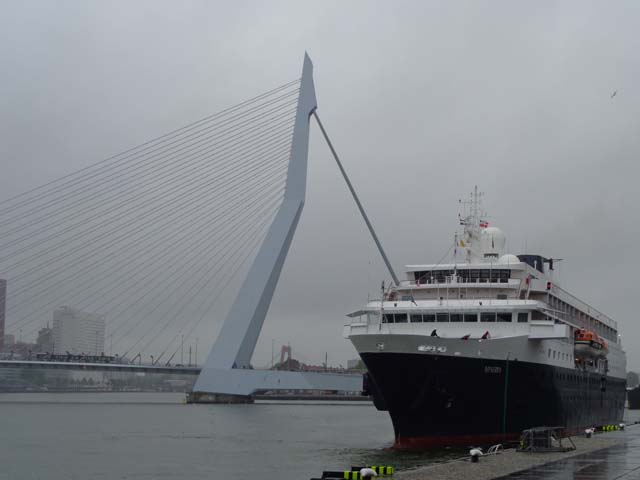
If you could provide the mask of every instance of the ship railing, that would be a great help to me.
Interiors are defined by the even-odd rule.
[[[567,297],[571,299],[574,307],[578,308],[587,314],[593,317],[597,320],[600,321],[606,325],[615,328],[617,331],[617,322],[603,313],[598,310],[585,302],[579,299],[572,294],[554,284],[553,286],[554,290],[562,293],[562,296]]]
[[[502,287],[508,286],[517,287],[520,281],[517,279],[492,279],[484,278],[472,279],[459,277],[453,279],[449,278],[445,279],[424,279],[417,281],[408,280],[400,282],[400,286],[414,286],[423,287],[449,285],[463,286],[468,285],[498,285]]]

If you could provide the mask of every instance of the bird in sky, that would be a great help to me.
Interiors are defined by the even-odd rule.
[[[610,98],[612,99],[613,98],[617,95],[617,90],[612,93]]]

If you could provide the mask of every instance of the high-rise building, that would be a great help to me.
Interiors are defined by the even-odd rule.
[[[43,328],[38,331],[38,336],[36,342],[36,351],[40,353],[53,353],[53,331],[48,326]]]
[[[64,306],[55,310],[53,314],[53,352],[56,354],[63,354],[68,353],[78,354],[99,355],[104,352],[105,326],[105,317],[99,314],[84,312],[72,307]]]
[[[0,351],[2,351],[4,347],[5,343],[5,326],[6,304],[6,290],[7,284],[6,280],[0,278]]]

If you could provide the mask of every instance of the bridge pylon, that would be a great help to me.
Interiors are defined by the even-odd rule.
[[[303,66],[283,201],[261,245],[214,344],[187,400],[193,403],[220,403],[251,402],[251,394],[261,390],[284,389],[343,390],[354,391],[361,389],[360,376],[339,374],[252,370],[250,362],[305,202],[310,119],[317,107],[311,58],[305,53]]]

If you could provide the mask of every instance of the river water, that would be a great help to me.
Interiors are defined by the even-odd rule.
[[[389,464],[398,467],[408,467],[460,454],[453,451],[442,451],[429,454],[401,453],[389,450],[393,440],[392,426],[387,414],[366,403],[263,403],[252,405],[183,405],[183,394],[111,393],[0,394],[0,479],[50,479],[54,480],[87,479],[194,479],[246,480],[250,478],[294,480],[320,476],[322,469],[342,470],[358,464]]]
[[[269,480],[306,480],[319,475],[323,469],[340,470],[362,464],[391,465],[401,469],[443,460],[463,454],[463,450],[443,450],[426,453],[397,452],[389,449],[393,441],[392,425],[386,412],[379,412],[370,404],[341,402],[337,403],[261,403],[253,405],[183,405],[183,394],[113,393],[0,394],[0,480],[31,479],[69,480],[104,479],[198,479],[243,480],[254,478]],[[630,412],[629,420],[637,420],[638,413]]]

